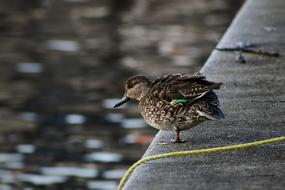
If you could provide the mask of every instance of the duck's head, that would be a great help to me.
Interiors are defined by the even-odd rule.
[[[146,93],[149,88],[150,84],[150,82],[145,76],[137,75],[136,76],[130,77],[125,83],[125,92],[123,97],[118,103],[114,105],[114,108],[118,107],[130,100],[133,99],[140,101],[140,100]]]

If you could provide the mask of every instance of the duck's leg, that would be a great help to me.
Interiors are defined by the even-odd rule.
[[[181,141],[180,135],[180,131],[182,131],[177,128],[175,131],[176,131],[176,139],[171,142],[178,143],[183,143],[186,141],[182,140]]]

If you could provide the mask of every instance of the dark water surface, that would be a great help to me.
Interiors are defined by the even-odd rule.
[[[177,72],[192,73],[199,70],[240,6],[243,1],[212,0],[69,0],[0,0],[0,7],[0,186],[1,190],[23,189],[27,190],[42,189],[58,190],[69,189],[95,189],[110,190],[115,189],[119,180],[131,163],[139,159],[151,141],[156,131],[145,124],[137,111],[137,103],[131,103],[121,109],[113,110],[112,106],[123,93],[122,84],[129,76],[140,73],[152,77],[164,74]]]

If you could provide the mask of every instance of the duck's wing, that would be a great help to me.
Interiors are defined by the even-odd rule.
[[[162,99],[170,102],[173,100],[181,99],[182,100],[195,100],[201,98],[206,94],[212,90],[215,89],[219,89],[222,83],[218,83],[207,81],[205,75],[204,77],[201,73],[197,73],[193,75],[188,75],[179,73],[177,74],[166,75],[156,80],[151,84],[151,88],[152,94],[154,94]]]

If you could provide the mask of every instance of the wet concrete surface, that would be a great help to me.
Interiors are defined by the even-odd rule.
[[[100,0],[96,1],[86,0],[1,0],[0,5],[0,147],[0,189],[111,189],[115,189],[119,180],[129,165],[139,159],[153,138],[156,130],[147,126],[137,111],[137,105],[132,103],[115,111],[111,108],[122,94],[122,83],[128,77],[138,73],[153,77],[167,73],[183,72],[192,73],[199,70],[231,20],[243,0],[232,2],[221,0],[209,1],[200,0],[158,1]]]
[[[285,44],[284,38],[285,30],[285,17],[283,16],[285,5],[284,1],[280,0],[270,2],[265,0],[254,0],[246,2],[217,47],[231,47],[241,42],[254,44],[254,49],[279,52],[281,56],[277,57],[272,57],[258,54],[242,53],[246,63],[235,62],[239,51],[233,52],[214,51],[201,71],[211,80],[224,83],[221,89],[217,92],[220,97],[222,108],[225,114],[225,120],[206,122],[190,130],[182,132],[182,138],[188,142],[181,144],[161,144],[161,142],[168,142],[175,136],[174,132],[159,132],[143,157],[169,152],[200,149],[252,142],[269,138],[284,136],[285,92],[284,84],[285,78],[284,54]],[[284,142],[241,150],[193,156],[186,156],[157,160],[146,163],[135,170],[126,184],[125,189],[135,189],[139,190],[158,189],[168,190],[173,189],[260,189],[285,189],[284,173],[285,165],[285,146]]]

